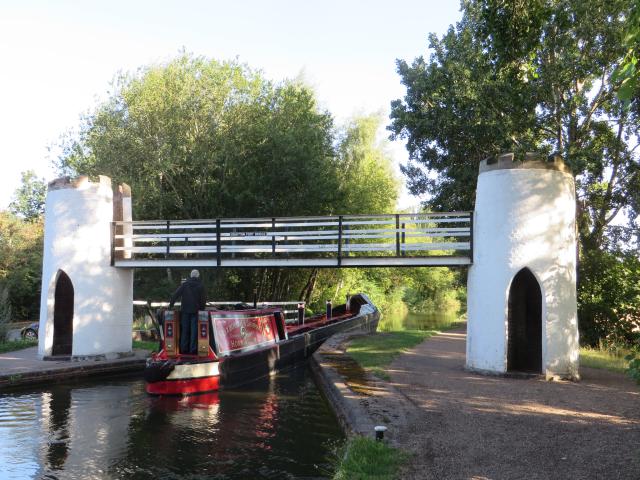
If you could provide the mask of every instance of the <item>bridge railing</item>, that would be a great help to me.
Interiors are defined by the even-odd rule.
[[[177,266],[182,265],[227,266],[338,266],[376,265],[469,264],[472,256],[472,216],[470,212],[372,215],[347,215],[341,216],[157,221],[114,222],[112,230],[112,263],[117,266]]]

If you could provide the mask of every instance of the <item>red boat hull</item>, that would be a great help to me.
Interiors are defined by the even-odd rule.
[[[149,394],[158,395],[187,395],[215,391],[219,389],[219,376],[214,376],[210,377],[205,377],[188,379],[174,380],[168,380],[151,383],[147,383],[146,390]]]

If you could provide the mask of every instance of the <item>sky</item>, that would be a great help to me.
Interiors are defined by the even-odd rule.
[[[404,89],[396,72],[396,58],[411,61],[419,55],[428,56],[428,34],[441,35],[461,17],[458,0],[401,0],[245,1],[149,1],[145,0],[57,1],[1,0],[0,5],[0,185],[0,209],[6,208],[19,185],[21,172],[30,169],[48,180],[57,177],[52,165],[62,135],[78,127],[82,115],[107,98],[111,83],[117,73],[134,71],[144,65],[167,61],[183,51],[219,60],[235,59],[261,70],[272,80],[302,77],[315,91],[321,106],[328,109],[340,123],[357,114],[380,112],[388,119],[391,100],[404,97]],[[388,149],[397,166],[409,157],[401,142],[392,142]],[[404,191],[398,208],[406,208],[419,202]]]

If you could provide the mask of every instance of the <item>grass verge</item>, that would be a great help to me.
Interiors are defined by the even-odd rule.
[[[373,439],[357,436],[350,439],[342,451],[333,480],[391,480],[397,477],[399,468],[407,460],[407,454],[397,449],[391,447],[382,442],[377,442]]]
[[[351,341],[347,349],[347,353],[364,368],[371,371],[375,375],[387,380],[389,379],[388,375],[384,370],[393,360],[397,356],[419,344],[425,339],[435,334],[435,331],[412,330],[407,330],[403,331],[399,331],[380,333],[373,335],[358,337]]]
[[[38,345],[37,341],[20,339],[22,340],[8,341],[0,343],[0,353],[10,352],[36,346]]]
[[[625,372],[629,363],[624,357],[629,353],[628,351],[618,350],[615,354],[605,349],[585,347],[580,347],[580,365],[585,367],[601,369],[617,372]]]
[[[139,341],[133,340],[132,343],[132,347],[135,349],[142,349],[147,350],[151,352],[157,352],[158,350],[158,342],[156,341]]]

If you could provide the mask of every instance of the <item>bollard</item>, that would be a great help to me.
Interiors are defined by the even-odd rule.
[[[253,292],[253,307],[254,309],[257,308],[257,289],[254,289]]]
[[[326,305],[326,321],[331,320],[332,316],[332,302],[331,300],[327,300]]]
[[[350,306],[351,296],[348,292],[346,296],[345,309],[347,313],[350,312]]]
[[[298,325],[303,325],[304,323],[305,309],[305,305],[303,301],[302,303],[298,303]]]
[[[374,427],[375,435],[375,440],[378,441],[382,441],[384,438],[384,434],[387,429],[387,427],[383,426],[376,426]]]

